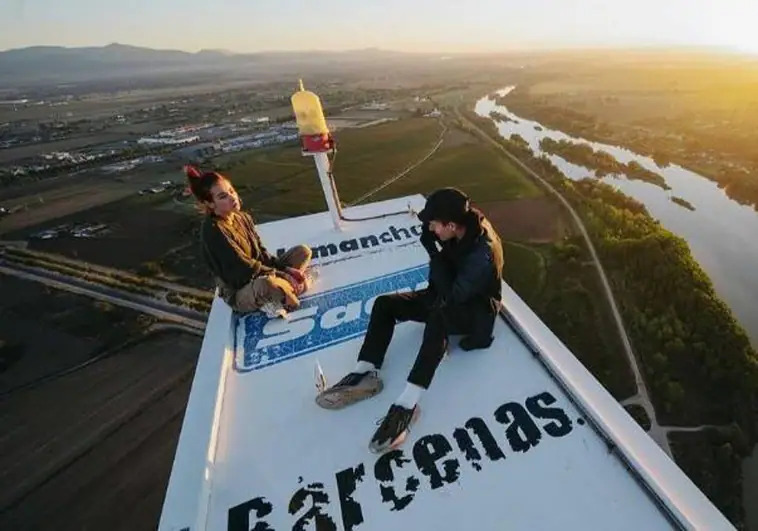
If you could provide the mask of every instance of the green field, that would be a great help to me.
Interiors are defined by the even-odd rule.
[[[437,120],[413,118],[362,129],[345,129],[336,136],[338,148],[334,169],[341,200],[347,204],[389,177],[398,173],[426,155],[438,140],[441,130]],[[258,211],[286,216],[322,211],[326,207],[315,167],[311,158],[302,156],[298,146],[288,146],[282,148],[252,151],[217,159],[216,166],[229,175],[247,205]]]
[[[528,305],[535,303],[539,294],[544,287],[546,271],[546,258],[539,250],[519,243],[504,241],[504,279]]]
[[[426,156],[439,140],[441,127],[437,121],[426,118],[413,118],[362,129],[344,129],[338,137],[338,152],[335,160],[334,173],[342,203],[348,204]],[[324,198],[312,159],[302,156],[298,146],[288,146],[282,148],[259,150],[219,158],[214,161],[217,168],[229,175],[247,206],[261,213],[286,216],[317,212],[325,209]],[[426,194],[440,186],[458,186],[468,192],[474,201],[490,201],[540,195],[540,190],[494,150],[486,146],[469,141],[462,143],[446,143],[429,159],[400,180],[370,198],[376,200],[418,193]],[[451,130],[448,134],[464,135],[459,131]]]
[[[513,166],[490,147],[482,144],[465,144],[449,148],[441,148],[439,152],[407,176],[383,190],[375,198],[380,199],[417,193],[427,193],[433,189],[445,186],[456,186],[466,191],[475,202],[488,202],[541,195],[541,192],[533,182],[527,179]]]

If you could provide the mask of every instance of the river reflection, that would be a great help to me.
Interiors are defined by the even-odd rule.
[[[501,135],[506,138],[516,133],[525,139],[536,154],[542,155],[539,144],[543,138],[588,143],[593,149],[608,152],[623,164],[635,160],[644,167],[663,176],[671,190],[665,190],[652,184],[611,175],[601,178],[603,182],[610,184],[644,204],[650,214],[669,230],[687,241],[695,258],[711,279],[718,294],[732,310],[750,337],[753,344],[758,346],[758,311],[750,311],[758,308],[758,213],[751,207],[741,205],[731,199],[713,182],[693,172],[676,165],[661,168],[651,159],[620,147],[593,142],[570,136],[560,131],[550,129],[539,123],[519,117],[487,96],[477,102],[475,112],[480,116],[489,118],[492,111],[508,117],[509,121],[494,121]],[[547,156],[569,179],[578,180],[594,174],[593,170],[568,162],[556,155]],[[696,208],[692,211],[671,201],[672,196],[680,197]],[[509,87],[498,92],[502,97],[515,87]]]

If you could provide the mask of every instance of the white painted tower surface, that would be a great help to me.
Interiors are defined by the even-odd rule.
[[[420,404],[421,415],[402,447],[379,456],[369,453],[368,444],[379,420],[403,388],[421,342],[423,323],[398,324],[382,372],[385,390],[373,398],[334,412],[317,407],[314,368],[319,366],[333,383],[354,367],[375,298],[384,293],[418,289],[426,286],[428,257],[419,240],[421,225],[414,213],[424,206],[424,198],[418,195],[341,210],[328,153],[334,150],[318,97],[301,85],[292,99],[305,155],[314,157],[328,212],[263,224],[259,228],[264,243],[271,252],[304,243],[313,248],[318,279],[288,320],[267,318],[261,311],[238,317],[218,298],[213,302],[179,440],[159,527],[160,531],[385,530],[585,530],[734,529],[726,519],[509,287],[503,284],[504,311],[495,328],[495,342],[486,350],[463,352],[455,339]]]
[[[332,384],[353,368],[376,295],[425,286],[428,257],[418,241],[420,222],[407,208],[422,209],[424,197],[412,196],[345,209],[345,218],[363,218],[394,212],[398,215],[345,224],[337,231],[330,211],[260,225],[262,240],[271,251],[301,243],[312,246],[319,277],[290,320],[271,320],[258,312],[238,317],[218,298],[210,314],[160,520],[160,531],[249,530],[585,530],[734,529],[727,520],[511,289],[504,284],[504,314],[496,324],[494,344],[487,350],[464,352],[457,347],[457,337],[420,404],[422,413],[403,446],[381,456],[370,453],[368,443],[380,419],[403,388],[421,341],[423,323],[398,324],[382,372],[385,390],[371,399],[335,412],[315,405],[314,367],[318,361]]]

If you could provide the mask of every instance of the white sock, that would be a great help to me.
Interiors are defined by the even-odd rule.
[[[400,396],[394,403],[408,409],[413,409],[420,399],[421,394],[425,389],[412,383],[407,383],[404,390]]]
[[[372,371],[376,371],[377,369],[374,364],[366,361],[358,361],[356,366],[353,372],[356,373],[361,374]]]

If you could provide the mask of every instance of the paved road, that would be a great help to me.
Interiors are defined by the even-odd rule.
[[[140,311],[166,320],[176,322],[195,329],[204,330],[207,318],[206,314],[144,296],[85,281],[79,278],[65,275],[58,273],[12,263],[0,258],[0,273],[43,283],[55,288],[62,289]]]
[[[729,425],[702,425],[689,427],[675,426],[661,426],[661,428],[665,433],[680,432],[690,433],[695,432],[703,431],[709,429],[724,429],[729,427]]]
[[[46,260],[68,267],[97,272],[112,276],[118,279],[122,278],[131,279],[139,277],[138,275],[127,271],[80,260],[50,253],[35,250],[30,252],[32,256],[38,255]],[[196,297],[204,298],[208,298],[208,292],[195,288],[168,281],[151,278],[139,279],[148,282],[152,285],[164,289],[173,291],[179,294],[184,294]],[[4,245],[26,248],[17,242],[0,241],[0,247]],[[9,261],[13,261],[12,256]]]
[[[636,395],[623,401],[622,405],[639,405],[645,410],[651,424],[648,434],[670,457],[671,451],[666,433],[658,423],[653,405],[630,341],[613,293],[603,267],[583,222],[571,204],[548,182],[519,160],[474,123],[467,118],[456,108],[456,115],[471,127],[483,138],[503,153],[515,164],[533,178],[561,202],[570,214],[576,226],[581,233],[599,276],[629,363],[632,370],[638,391]]]

